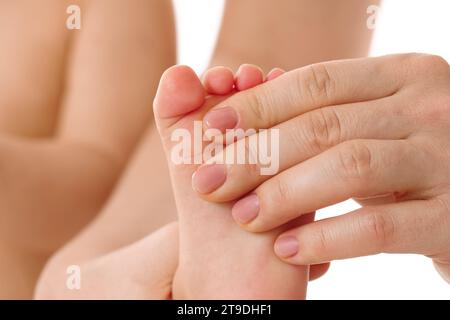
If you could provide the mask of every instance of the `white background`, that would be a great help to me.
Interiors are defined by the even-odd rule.
[[[382,255],[334,262],[328,274],[310,284],[308,298],[313,299],[450,299],[450,286],[440,278],[429,259],[413,255]],[[450,61],[450,0],[385,0],[379,13],[371,55],[380,55],[404,52],[422,52],[438,54]],[[208,63],[220,25],[223,4],[223,0],[175,0],[177,19],[179,63],[189,65],[199,73],[203,72]],[[341,214],[359,208],[354,202],[348,201],[319,211],[319,218]]]

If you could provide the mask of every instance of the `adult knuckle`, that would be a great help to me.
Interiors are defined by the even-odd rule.
[[[320,152],[328,148],[337,144],[341,141],[341,121],[336,112],[332,108],[326,107],[328,108],[322,108],[306,114],[306,122],[302,129],[305,133],[305,137],[307,138],[308,142],[316,152]]]
[[[420,57],[420,59],[421,63],[427,68],[436,71],[445,71],[449,72],[449,65],[447,61],[442,57],[437,55],[424,55]]]
[[[318,105],[322,105],[329,100],[333,93],[335,85],[332,77],[327,66],[323,62],[318,64],[314,64],[306,67],[305,72],[299,74],[299,87],[308,94],[311,100]]]
[[[253,143],[250,137],[245,138],[247,139],[243,139],[237,142],[237,144],[242,144],[244,150],[243,154],[239,154],[242,152],[239,152],[240,148],[238,147],[236,148],[238,152],[237,157],[239,157],[236,162],[239,164],[245,164],[246,170],[252,177],[256,177],[260,176],[261,172],[261,168],[259,162],[258,148],[257,144]]]
[[[370,211],[366,214],[361,217],[360,222],[362,231],[368,234],[369,237],[381,252],[388,251],[390,246],[392,245],[395,233],[395,225],[393,220],[390,215],[385,213],[379,211]]]
[[[449,220],[450,220],[450,199],[448,199],[443,197],[439,197],[435,199],[434,200],[434,204],[436,207],[436,212],[444,214],[442,215]]]
[[[315,233],[315,237],[309,245],[307,244],[305,245],[309,246],[309,251],[312,257],[320,257],[324,255],[327,251],[332,241],[330,232],[325,228],[324,227],[320,227]]]
[[[423,232],[433,232],[435,236],[435,239],[440,239],[443,235],[445,239],[449,239],[448,236],[450,228],[450,198],[447,196],[440,196],[427,201],[426,203],[427,205],[425,210],[428,214],[424,216],[425,221],[420,224],[426,226],[423,230]],[[437,245],[435,249],[438,251],[448,252],[449,246],[449,241],[437,241]]]
[[[347,178],[352,179],[356,179],[364,181],[370,178],[371,173],[373,169],[373,161],[372,152],[366,144],[356,141],[349,141],[344,143],[342,147],[338,153],[338,170],[342,172]]]
[[[264,126],[264,124],[272,124],[276,123],[274,109],[270,100],[267,94],[268,93],[261,89],[259,90],[249,90],[245,92],[246,96],[245,104],[248,109],[252,115],[257,126],[259,125]]]
[[[289,141],[289,148],[293,148],[298,154],[303,154],[306,152],[310,153],[314,153],[316,149],[312,150],[310,149],[316,147],[310,143],[311,138],[306,134],[311,131],[307,127],[306,129],[307,123],[302,116],[297,120],[299,121],[294,121],[292,130],[287,130],[285,133],[289,135],[287,140],[285,136],[285,141]]]
[[[444,233],[448,234],[448,233],[450,229],[450,199],[436,199],[439,203],[441,210],[437,212],[436,219],[435,231],[436,230],[444,230]]]
[[[264,120],[265,119],[263,110],[262,109],[261,102],[259,96],[255,94],[254,90],[248,90],[246,95],[246,99],[245,104],[247,109],[248,108],[255,120],[260,122]]]
[[[435,127],[440,124],[444,124],[447,128],[450,121],[450,87],[447,83],[450,83],[450,73],[449,75],[449,79],[445,85],[435,84],[437,85],[426,92],[414,92],[411,97],[414,102],[407,107],[404,107],[405,110],[402,115],[400,111],[396,114],[398,114],[419,125],[424,126]]]
[[[426,54],[416,52],[412,52],[410,53],[405,53],[396,55],[400,62],[407,63],[413,63],[425,55]]]
[[[284,180],[280,178],[278,178],[273,181],[274,185],[270,186],[274,188],[272,189],[271,194],[271,200],[273,208],[277,208],[284,207],[288,204],[291,198],[291,189],[288,183]]]
[[[430,74],[443,73],[448,75],[449,71],[450,71],[448,62],[442,57],[437,55],[423,54],[419,54],[410,54],[406,57],[409,64],[414,71],[419,74]]]

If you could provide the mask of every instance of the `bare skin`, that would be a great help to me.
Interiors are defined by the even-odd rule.
[[[107,203],[96,218],[86,228],[67,244],[52,258],[41,277],[41,284],[37,294],[41,298],[77,298],[89,297],[102,294],[86,290],[79,292],[70,292],[66,286],[66,268],[71,265],[79,265],[86,268],[101,257],[111,255],[125,247],[129,246],[150,234],[160,227],[176,219],[176,210],[169,179],[162,179],[155,183],[155,179],[168,174],[167,165],[163,155],[159,136],[153,126],[147,130],[144,138],[131,159],[128,166]],[[95,283],[88,286],[94,289]]]
[[[0,298],[31,298],[37,276],[49,256],[76,233],[97,214],[107,198],[128,159],[146,128],[151,124],[151,103],[160,75],[164,69],[175,62],[174,42],[170,2],[137,0],[132,7],[128,1],[117,0],[80,3],[83,14],[83,28],[71,39],[66,68],[54,71],[55,75],[64,74],[65,86],[58,77],[48,78],[49,83],[33,77],[33,86],[27,85],[28,78],[18,79],[16,85],[35,88],[34,82],[41,84],[48,92],[42,100],[42,106],[17,102],[17,113],[9,116],[17,120],[4,127],[4,134],[0,137],[2,186],[0,211],[1,229],[0,244],[2,259],[0,263],[1,279]],[[54,1],[57,27],[48,29],[65,30],[66,8],[59,7],[60,1]],[[51,58],[61,55],[61,43],[47,48],[51,51],[42,53]],[[17,2],[18,9],[10,2],[0,4],[7,6],[8,12],[17,12],[31,2]],[[10,14],[10,19],[2,22],[20,26],[21,15]],[[35,110],[36,118],[19,116],[28,109]],[[15,43],[6,41],[4,46],[12,53],[18,39]],[[27,101],[33,101],[33,92],[22,96]],[[36,122],[35,128],[27,126],[30,119]],[[40,66],[36,66],[36,77],[41,75]],[[56,42],[63,36],[48,36]],[[33,41],[24,36],[23,41],[29,44]],[[23,65],[34,63],[24,58]],[[37,140],[28,138],[29,136],[46,138]],[[154,50],[152,43],[158,43],[158,50]],[[55,88],[64,88],[59,92],[54,92]],[[125,15],[128,19],[116,19]]]
[[[129,245],[113,251],[109,254],[99,255],[92,259],[80,264],[81,286],[80,290],[69,290],[64,286],[67,276],[64,269],[46,269],[40,281],[37,286],[35,298],[40,299],[139,299],[147,300],[152,299],[171,299],[173,277],[177,267],[178,257],[178,229],[176,223],[172,223],[154,232],[145,235],[145,237]],[[47,281],[49,277],[57,281]]]
[[[367,55],[370,33],[366,28],[355,28],[354,26],[365,22],[366,16],[365,12],[366,4],[344,5],[344,11],[355,16],[360,12],[361,16],[356,19],[348,19],[341,16],[333,17],[332,13],[335,8],[318,1],[311,2],[283,1],[275,5],[266,1],[263,6],[253,0],[242,4],[235,1],[228,1],[224,23],[212,64],[229,66],[235,70],[244,62],[257,62],[267,71],[281,63],[284,68],[288,69],[309,63],[315,59],[361,56]],[[62,271],[68,265],[74,263],[92,261],[97,257],[114,251],[135,241],[146,232],[150,233],[165,221],[148,214],[156,204],[134,205],[135,203],[152,202],[161,202],[161,192],[155,193],[155,200],[149,198],[152,193],[140,196],[139,190],[152,188],[151,180],[165,181],[165,175],[158,171],[146,182],[139,181],[139,176],[146,177],[151,170],[145,167],[149,160],[134,160],[106,208],[90,226],[59,253],[48,266],[48,271],[58,267],[61,277],[56,282],[64,284],[65,275]],[[298,45],[302,41],[293,41],[288,37],[278,35],[288,32],[296,39],[314,40],[309,38],[313,29],[313,35],[323,38],[336,37],[343,38],[350,35],[351,40],[331,42],[330,47],[324,48],[318,39],[308,53],[303,46]],[[254,68],[245,65],[237,76],[237,86],[241,91],[248,88],[239,84],[239,80],[251,73],[250,77],[259,75],[262,82],[262,74]],[[323,14],[331,17],[329,26],[317,23],[312,19],[305,23],[303,17],[313,11],[317,19],[322,18]],[[160,148],[148,142],[152,139],[147,138],[133,159],[147,159],[145,148]],[[311,268],[310,277],[315,279],[326,271],[328,263]],[[268,19],[275,10],[279,16],[288,14],[294,18],[281,24],[279,19]],[[263,25],[273,30],[273,33],[261,35],[262,31],[259,27]],[[332,27],[345,21],[352,21],[345,23],[345,27],[338,30]],[[253,28],[245,28],[249,20],[248,15],[252,16]],[[225,89],[210,85],[219,91],[215,94],[223,94]],[[145,223],[130,223],[126,229],[127,221],[148,221]],[[237,52],[233,49],[236,42],[242,50]],[[258,17],[254,17],[256,5],[258,8]],[[135,194],[134,201],[125,200]],[[173,217],[175,212],[169,211],[168,217]],[[64,294],[65,288],[61,287],[59,293]],[[330,26],[333,34],[327,34]],[[216,75],[222,71],[213,70]],[[153,158],[159,153],[153,151]],[[355,33],[349,32],[353,30],[361,30]],[[263,51],[270,54],[259,55]],[[149,131],[146,136],[152,135]]]
[[[289,70],[323,61],[363,57],[368,55],[373,32],[366,27],[367,15],[366,11],[368,6],[379,4],[381,1],[361,0],[351,0],[343,2],[332,2],[325,0],[282,0],[275,3],[270,0],[227,0],[222,26],[214,54],[211,61],[212,66],[227,66],[234,70],[238,70],[237,74],[242,71],[238,68],[247,62],[259,67],[264,72],[268,73],[276,66],[282,70]],[[329,263],[315,265],[310,271],[310,276],[313,278],[329,268]],[[275,72],[279,75],[279,69]]]
[[[382,253],[414,253],[430,257],[441,277],[450,283],[450,184],[449,155],[450,65],[442,57],[423,54],[402,54],[373,58],[355,59],[325,62],[294,70],[269,83],[236,95],[221,103],[215,108],[227,108],[228,114],[239,119],[235,125],[242,128],[279,128],[280,134],[280,172],[271,177],[257,175],[241,166],[230,166],[222,173],[226,178],[217,175],[208,177],[208,172],[201,169],[196,173],[198,179],[211,182],[210,178],[223,182],[202,196],[208,200],[220,202],[241,198],[233,207],[232,214],[238,225],[250,231],[258,232],[271,230],[305,213],[355,197],[364,207],[352,212],[294,228],[279,237],[274,245],[275,252],[285,262],[296,265],[304,265]],[[248,192],[252,192],[251,201],[259,205],[248,206]],[[220,110],[222,116],[220,124],[231,123]],[[216,127],[205,115],[205,126]]]
[[[304,298],[308,273],[308,267],[295,268],[283,266],[271,251],[270,244],[279,231],[266,236],[253,236],[236,228],[227,212],[230,205],[218,206],[209,204],[197,198],[191,186],[190,178],[195,166],[174,166],[168,154],[169,164],[172,175],[180,222],[180,241],[179,262],[174,280],[170,279],[172,297],[176,299],[215,298],[232,298],[238,295],[242,298]],[[90,275],[93,265],[98,266],[98,262],[116,257],[127,247],[152,231],[151,226],[166,222],[162,219],[158,203],[161,193],[150,189],[152,176],[162,171],[158,166],[149,166],[154,150],[153,142],[155,137],[150,131],[146,138],[112,200],[97,220],[54,258],[43,273],[37,293],[38,298],[79,298],[100,296],[106,299],[108,290],[94,278],[85,285],[84,289],[76,292],[68,290],[65,285],[67,276],[65,272],[68,266],[74,264],[80,265]],[[202,104],[206,92],[196,75],[186,67],[174,67],[166,72],[161,81],[159,92],[155,102],[155,110],[168,110],[169,104],[185,108],[185,113],[196,107],[189,102],[198,100]],[[220,90],[229,95],[233,91],[234,79],[233,74],[228,69],[220,68],[207,73],[205,80],[211,94]],[[169,131],[161,126],[171,119],[162,119],[157,116],[161,134],[166,151],[170,153],[170,144],[167,139]],[[250,87],[258,84],[262,77],[252,78],[252,72],[245,77],[245,86]],[[223,98],[218,96],[207,99],[205,107]],[[134,213],[126,219],[122,218],[125,211]],[[111,268],[102,263],[101,267],[106,272]],[[130,269],[128,277],[134,278],[133,272],[138,271]],[[218,81],[213,80],[228,78],[229,82]],[[166,215],[164,219],[174,219],[174,216]],[[191,120],[185,119],[184,123],[189,124]],[[139,232],[135,226],[142,226]],[[240,272],[234,272],[238,265]],[[118,281],[126,281],[127,277]],[[96,242],[96,246],[89,245]],[[220,256],[216,252],[223,252]],[[122,229],[117,228],[121,224]]]
[[[251,235],[236,228],[229,214],[230,203],[214,205],[196,197],[191,184],[191,178],[197,166],[193,164],[177,165],[172,161],[171,152],[176,143],[171,140],[171,133],[183,127],[193,135],[194,121],[199,120],[203,113],[224,98],[214,95],[215,89],[208,93],[193,71],[187,67],[177,66],[166,71],[162,78],[154,104],[155,116],[168,161],[179,217],[179,235],[180,241],[179,264],[174,280],[173,298],[181,299],[305,299],[308,276],[308,268],[285,268],[267,247],[280,230],[262,235]],[[233,93],[233,81],[228,84],[228,94]],[[260,77],[252,79],[256,81],[246,86],[251,87],[258,84]]]
[[[0,58],[0,132],[4,134],[25,137],[49,137],[53,135],[56,126],[63,86],[65,64],[71,37],[70,32],[65,27],[66,11],[69,1],[64,0],[60,1],[50,0],[37,1],[21,0],[16,1],[0,0],[0,39],[1,43]],[[70,1],[71,4],[80,4],[80,1]]]
[[[149,130],[109,202],[94,222],[52,258],[42,275],[35,296],[42,299],[53,298],[75,299],[90,298],[126,298],[147,299],[152,290],[147,284],[155,278],[151,273],[151,268],[147,270],[146,276],[141,275],[141,268],[133,268],[138,264],[144,264],[139,257],[151,255],[146,246],[138,243],[146,242],[147,235],[162,225],[176,218],[172,200],[164,201],[166,208],[161,208],[160,203],[167,196],[164,192],[167,180],[159,180],[158,186],[153,183],[155,177],[160,177],[162,172],[166,172],[167,168],[165,161],[155,161],[155,150],[160,148],[159,137],[153,130]],[[224,287],[218,291],[214,286],[221,286],[220,278],[201,282],[207,284],[200,290],[183,291],[191,286],[190,279],[197,273],[191,271],[186,274],[183,270],[177,270],[177,280],[172,284],[175,271],[170,275],[166,273],[161,274],[160,280],[169,285],[172,298],[195,298],[199,295],[229,297],[236,292]],[[185,204],[186,199],[181,198],[177,200],[183,208],[181,212],[185,222],[184,231],[185,237],[191,238],[199,231],[189,232],[189,225],[195,223],[208,232],[222,228],[219,222],[205,221],[199,224],[192,213],[202,214],[192,194],[189,206]],[[204,83],[209,93],[226,93],[230,91],[235,80],[233,74],[226,68],[215,68],[206,72]],[[228,262],[223,265],[224,260],[198,261],[195,265],[203,265],[204,269],[212,268],[221,269],[225,272],[231,272],[229,265],[233,259],[241,260],[241,254],[237,249],[243,247],[231,236],[225,241],[219,241],[216,245],[233,248],[227,256]],[[281,275],[273,270],[273,254],[267,250],[267,243],[256,250],[261,254],[257,259],[254,253],[244,259],[248,261],[272,261],[270,264],[265,263],[257,267],[249,267],[249,273],[259,273],[268,268],[267,273]],[[118,279],[120,288],[130,287],[129,292],[117,290],[116,282],[99,281],[99,275],[120,273],[123,268],[118,268],[109,262],[124,258],[124,252],[128,252],[131,247],[134,254],[129,255],[129,260],[121,260],[125,264],[130,264],[131,268]],[[81,265],[83,277],[83,289],[79,291],[67,290],[65,283],[67,277],[66,270],[68,265]],[[247,65],[236,79],[244,87],[250,88],[260,82],[262,77],[258,68]],[[300,290],[305,284],[305,267],[299,270],[304,276],[296,279],[295,294],[288,298],[304,297],[304,290]],[[258,297],[274,290],[259,290],[250,293],[246,287],[242,292],[243,297]],[[321,265],[312,269],[310,278],[317,278],[326,271],[327,265]],[[136,288],[129,279],[141,278],[140,295],[134,295]],[[207,215],[216,213],[216,206],[205,206],[203,213]],[[249,234],[239,232],[237,241],[243,241]],[[184,179],[184,188],[186,192],[191,189],[189,180]],[[266,242],[266,238],[250,237],[250,241]],[[277,289],[276,294],[288,294],[282,290]],[[178,87],[174,87],[182,97]],[[166,242],[161,242],[160,246],[165,246]],[[190,211],[192,206],[198,209]],[[155,165],[148,165],[152,160]],[[201,257],[203,251],[198,250]],[[274,77],[273,72],[268,78]],[[230,220],[227,219],[228,228]]]
[[[366,27],[367,7],[378,3],[378,1],[364,0],[333,1],[323,0],[282,0],[275,3],[271,0],[228,0],[226,3],[223,24],[211,65],[216,66],[224,65],[236,70],[242,63],[249,63],[259,66],[267,73],[275,66],[288,70],[316,62],[347,58],[354,58],[367,56],[372,32]]]

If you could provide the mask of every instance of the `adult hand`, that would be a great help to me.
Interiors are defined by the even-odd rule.
[[[296,264],[317,264],[334,260],[381,253],[419,253],[432,258],[439,272],[446,280],[450,282],[450,68],[445,60],[437,56],[418,54],[408,54],[352,60],[336,61],[311,65],[288,73],[259,87],[237,94],[214,108],[204,118],[205,127],[223,130],[232,127],[247,129],[279,128],[280,174],[273,176],[261,176],[259,165],[226,165],[226,178],[214,177],[226,181],[211,193],[201,196],[210,201],[227,201],[248,195],[235,204],[232,211],[233,217],[245,229],[255,232],[270,230],[296,218],[300,215],[352,198],[360,198],[364,207],[344,215],[301,226],[282,234],[275,244],[275,251],[286,262]],[[208,173],[201,166],[196,175]],[[248,144],[248,138],[237,142]]]

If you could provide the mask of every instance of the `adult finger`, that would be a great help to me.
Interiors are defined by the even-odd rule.
[[[322,263],[334,260],[384,253],[417,253],[432,256],[448,250],[448,241],[449,211],[448,201],[432,199],[434,200],[418,200],[378,206],[365,207],[341,216],[322,220],[288,231],[280,236],[275,243],[275,253],[286,262],[300,265]]]
[[[206,190],[200,186],[195,186],[198,181],[210,181],[200,176],[209,174],[209,165],[216,162],[215,166],[221,166],[224,177],[220,177],[223,184],[215,183],[216,189],[210,190],[205,194],[201,194],[204,199],[216,202],[222,202],[236,199],[246,194],[274,175],[306,160],[342,142],[355,139],[402,139],[408,136],[416,129],[417,125],[406,116],[402,117],[397,115],[394,107],[400,103],[396,98],[390,97],[373,101],[321,108],[293,118],[267,131],[262,131],[231,144],[227,145],[225,150],[219,153],[204,166],[199,167],[194,177],[193,185],[196,190]],[[237,161],[243,154],[248,161]],[[373,121],[373,119],[384,119],[381,121]],[[229,156],[235,156],[230,162]]]
[[[340,202],[353,197],[362,197],[393,192],[420,192],[435,183],[438,178],[432,167],[428,165],[427,155],[407,140],[349,140],[283,172],[260,185],[252,194],[238,201],[232,209],[233,216],[238,223],[248,230],[257,232],[269,230],[281,225],[297,217],[302,213],[309,212]]]
[[[223,131],[235,128],[252,129],[268,128],[304,113],[325,106],[335,105],[373,100],[393,95],[402,87],[408,70],[403,62],[408,59],[410,55],[393,55],[381,57],[327,62],[307,66],[287,73],[262,85],[236,95],[219,104],[207,113],[204,118],[205,128],[215,128]],[[227,116],[227,121],[222,120]]]

